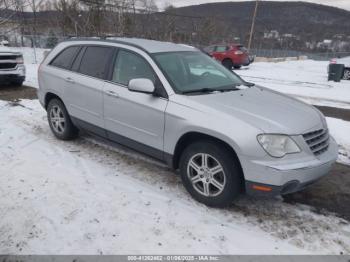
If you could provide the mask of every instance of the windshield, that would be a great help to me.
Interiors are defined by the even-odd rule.
[[[236,87],[246,83],[236,75],[208,56],[200,52],[172,52],[170,53],[163,53],[155,54],[154,57],[161,69],[163,71],[177,93],[204,92],[217,91],[236,90]]]

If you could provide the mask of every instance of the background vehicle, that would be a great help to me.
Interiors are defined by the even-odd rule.
[[[18,86],[22,85],[25,79],[25,68],[24,64],[23,55],[19,52],[13,51],[9,48],[8,47],[0,46],[0,83],[6,83],[13,84]]]
[[[0,41],[0,46],[9,46],[9,42],[7,40],[4,40]]]
[[[330,64],[344,64],[345,68],[344,69],[343,79],[348,80],[350,80],[350,57],[346,57],[344,58],[335,58],[330,61]]]
[[[57,138],[67,140],[75,138],[81,129],[145,153],[166,163],[173,169],[179,169],[184,186],[195,199],[210,206],[224,206],[229,204],[243,191],[253,195],[267,196],[291,193],[302,189],[328,173],[337,157],[337,145],[329,133],[324,116],[317,110],[299,101],[273,91],[247,83],[238,76],[195,48],[169,43],[140,39],[117,38],[113,40],[74,40],[60,43],[46,58],[39,69],[39,101],[47,111],[50,128]]]
[[[231,69],[233,68],[238,69],[242,67],[243,66],[247,66],[254,61],[254,57],[250,56],[247,50],[243,45],[235,44],[230,44],[226,45],[224,44],[222,45],[214,45],[204,48],[203,50],[209,55],[222,63],[226,68]]]

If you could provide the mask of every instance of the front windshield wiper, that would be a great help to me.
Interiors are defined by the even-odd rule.
[[[188,90],[180,92],[183,94],[196,93],[206,93],[217,92],[221,92],[234,91],[239,90],[239,89],[235,87],[233,88],[204,88],[192,90]]]
[[[250,82],[245,82],[244,85],[248,87],[252,87],[256,85],[255,84]]]

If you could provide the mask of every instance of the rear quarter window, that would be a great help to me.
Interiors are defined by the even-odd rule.
[[[51,61],[50,65],[60,68],[66,69],[70,69],[72,61],[77,53],[80,47],[78,46],[73,46],[65,49],[60,53]]]

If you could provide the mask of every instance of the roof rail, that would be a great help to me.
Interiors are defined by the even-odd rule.
[[[114,39],[117,38],[123,38],[119,36],[102,36],[100,37],[72,37],[65,40],[62,42],[69,41],[98,41],[105,42],[122,44],[134,47],[139,49],[147,53],[147,54],[151,54],[146,49],[139,45],[125,41]]]

